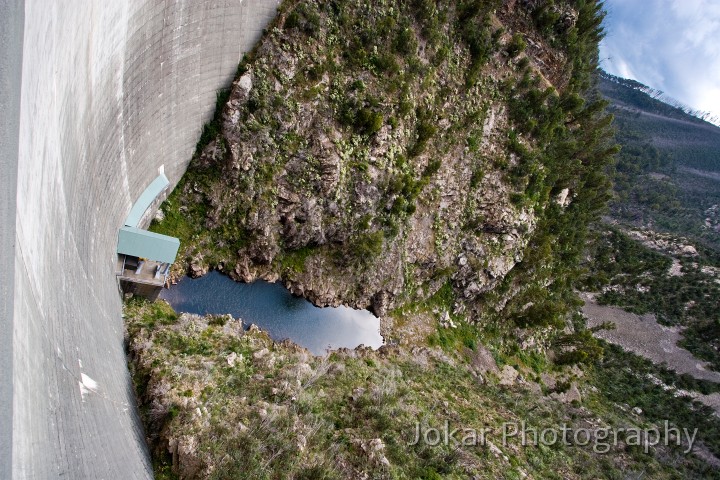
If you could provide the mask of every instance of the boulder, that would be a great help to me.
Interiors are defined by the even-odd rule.
[[[516,369],[509,365],[505,365],[499,375],[499,381],[500,385],[507,386],[512,386],[518,378],[519,373]]]

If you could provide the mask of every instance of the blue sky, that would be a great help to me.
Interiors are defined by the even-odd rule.
[[[606,36],[601,45],[600,52],[601,67],[610,73],[626,78],[632,78],[651,87],[659,89],[676,99],[694,108],[720,115],[720,0],[605,0],[605,7],[608,12],[605,22]]]

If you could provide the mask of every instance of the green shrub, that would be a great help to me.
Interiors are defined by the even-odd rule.
[[[408,56],[416,53],[418,44],[415,35],[414,29],[409,25],[403,25],[398,31],[394,40],[393,45],[394,51],[400,55],[404,56]]]
[[[526,310],[516,315],[515,320],[518,326],[525,328],[532,327],[540,327],[553,326],[559,328],[564,325],[564,315],[568,308],[560,302],[556,302],[549,298],[542,300],[526,309]]]
[[[318,247],[312,246],[305,246],[295,250],[289,250],[278,256],[277,260],[280,266],[281,270],[297,273],[302,273],[305,269],[305,264],[308,258],[315,252],[316,252]]]
[[[438,159],[432,159],[428,164],[424,170],[422,176],[425,177],[430,177],[437,173],[439,170],[441,166],[441,161]]]
[[[319,14],[310,4],[302,3],[289,13],[285,21],[284,26],[287,29],[295,29],[304,33],[310,36],[314,36],[319,31],[321,19]]]
[[[370,135],[374,134],[381,129],[384,120],[382,114],[367,107],[364,107],[356,112],[354,123],[355,128],[360,134]]]
[[[203,127],[200,138],[197,143],[194,156],[198,156],[205,147],[212,141],[217,139],[222,132],[222,126],[221,119],[224,108],[230,97],[231,92],[230,89],[221,89],[216,92],[216,103],[214,115],[211,121],[205,124]]]
[[[357,234],[347,245],[343,261],[355,267],[362,267],[377,259],[382,252],[385,238],[383,231],[375,231]]]
[[[423,152],[428,142],[435,134],[437,130],[429,111],[421,110],[418,114],[418,121],[416,127],[416,138],[414,143],[408,152],[409,157],[414,157]]]
[[[512,38],[507,47],[507,51],[511,58],[515,57],[521,53],[526,49],[527,45],[521,34],[517,33],[512,36]]]

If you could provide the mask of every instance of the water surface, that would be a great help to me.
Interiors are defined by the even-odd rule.
[[[294,342],[307,348],[315,355],[325,354],[328,349],[353,348],[361,344],[377,348],[383,343],[379,330],[379,319],[366,310],[357,310],[346,307],[334,307],[318,308],[303,298],[293,296],[282,284],[257,281],[249,284],[237,282],[218,272],[213,271],[198,279],[184,278],[177,284],[162,292],[160,297],[168,301],[176,311],[198,314],[230,314],[236,318],[240,318],[247,324],[255,324],[270,334],[272,338],[279,341],[288,338]]]

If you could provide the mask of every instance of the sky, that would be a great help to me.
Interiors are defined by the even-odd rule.
[[[605,0],[605,8],[608,13],[605,21],[606,37],[600,45],[600,66],[611,74],[636,80],[650,87],[658,89],[694,109],[711,112],[715,116],[720,116],[720,0]]]

